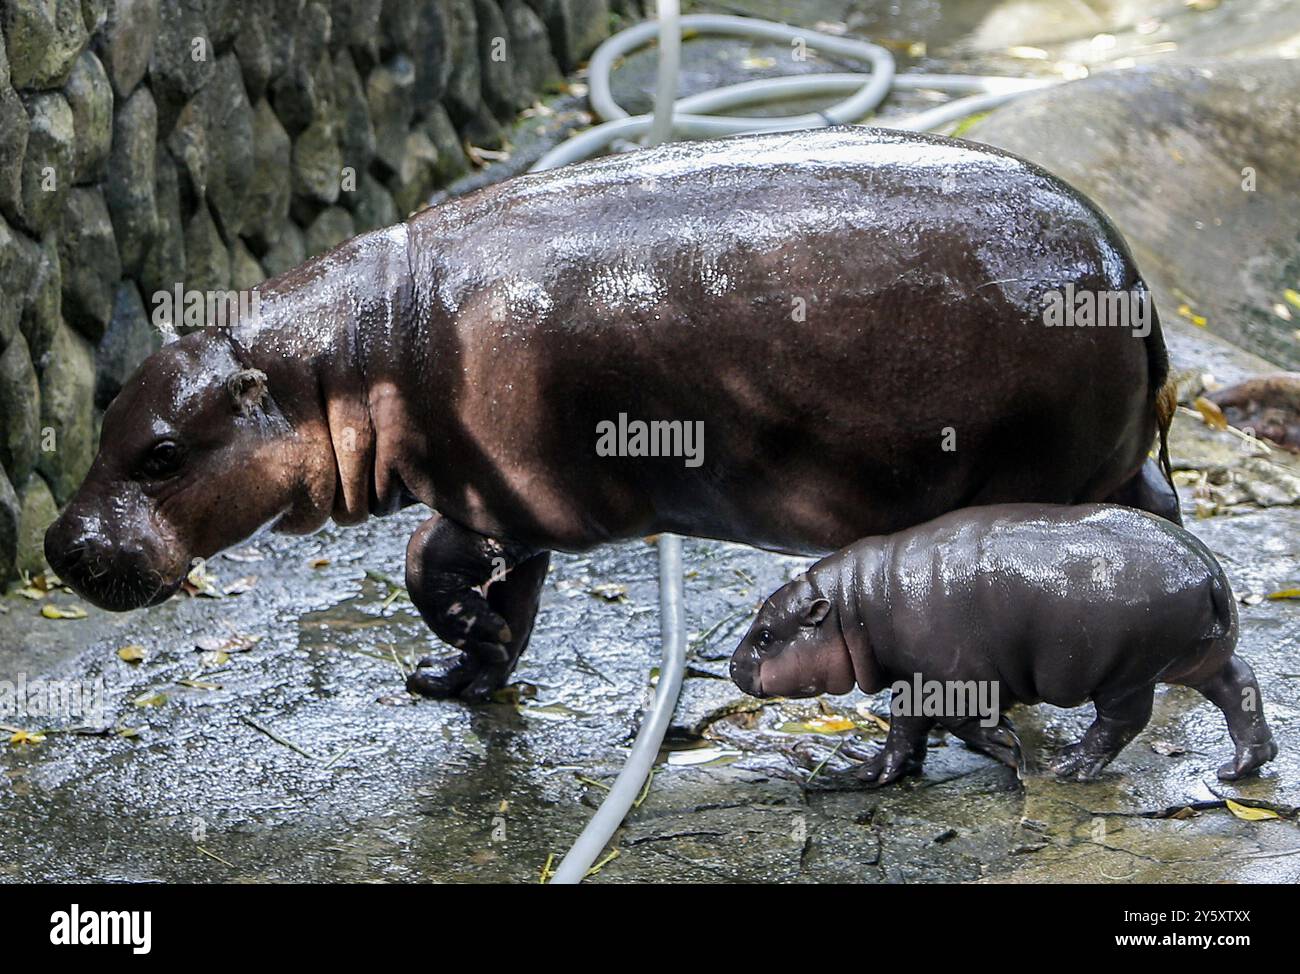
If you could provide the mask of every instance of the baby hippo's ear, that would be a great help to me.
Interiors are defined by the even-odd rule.
[[[824,598],[817,598],[810,605],[804,614],[803,625],[810,627],[814,627],[821,624],[830,612],[830,604],[828,600]]]
[[[262,404],[267,392],[267,376],[260,369],[239,369],[227,378],[226,386],[231,398],[234,409],[245,417]]]

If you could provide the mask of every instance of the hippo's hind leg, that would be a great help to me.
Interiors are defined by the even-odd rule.
[[[1155,459],[1148,458],[1134,476],[1106,498],[1105,502],[1131,507],[1149,512],[1181,526],[1182,522],[1179,499],[1176,491],[1165,477]]]
[[[1276,756],[1279,750],[1265,719],[1259,687],[1252,669],[1246,661],[1233,656],[1213,678],[1195,687],[1224,713],[1235,749],[1234,759],[1218,767],[1217,774],[1221,780],[1235,780],[1253,772]]]
[[[940,718],[940,724],[953,735],[961,740],[971,748],[1015,769],[1023,776],[1026,768],[1020,740],[1014,728],[1004,716],[1000,717],[998,723],[992,726],[986,726],[980,716],[963,718]]]
[[[1154,684],[1146,684],[1136,688],[1128,687],[1115,692],[1101,691],[1095,696],[1096,718],[1080,741],[1066,748],[1052,765],[1052,770],[1060,777],[1083,781],[1095,778],[1148,723],[1154,704]]]
[[[435,698],[458,696],[467,700],[482,700],[504,685],[530,635],[549,554],[483,536],[437,514],[422,524],[412,536],[407,549],[406,584],[413,602],[428,626],[441,640],[463,651],[461,657],[449,666],[437,670],[439,661],[433,657],[423,658],[407,682],[408,690]]]

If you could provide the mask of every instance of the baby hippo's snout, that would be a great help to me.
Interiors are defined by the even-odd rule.
[[[808,697],[824,693],[843,694],[854,686],[854,671],[847,647],[833,620],[831,602],[814,591],[808,579],[801,576],[780,589],[765,602],[750,629],[733,654],[730,667],[732,679],[741,690],[756,697]]]

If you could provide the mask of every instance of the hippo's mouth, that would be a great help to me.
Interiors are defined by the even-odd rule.
[[[184,577],[169,583],[156,571],[132,572],[97,571],[92,564],[82,563],[60,575],[61,579],[88,601],[105,610],[119,612],[155,606],[167,600],[181,588]]]
[[[730,664],[730,675],[737,687],[747,694],[760,698],[771,696],[762,691],[762,662],[757,651],[751,648],[747,650],[742,648],[734,654]]]

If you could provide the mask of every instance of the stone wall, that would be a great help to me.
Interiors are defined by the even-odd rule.
[[[609,30],[610,0],[0,0],[0,581],[42,569],[42,531],[76,487],[94,457],[99,413],[159,338],[148,317],[156,291],[248,288],[364,230],[396,222],[469,167],[464,144],[497,148],[511,119],[586,57]],[[635,15],[638,0],[614,0],[615,11]]]

